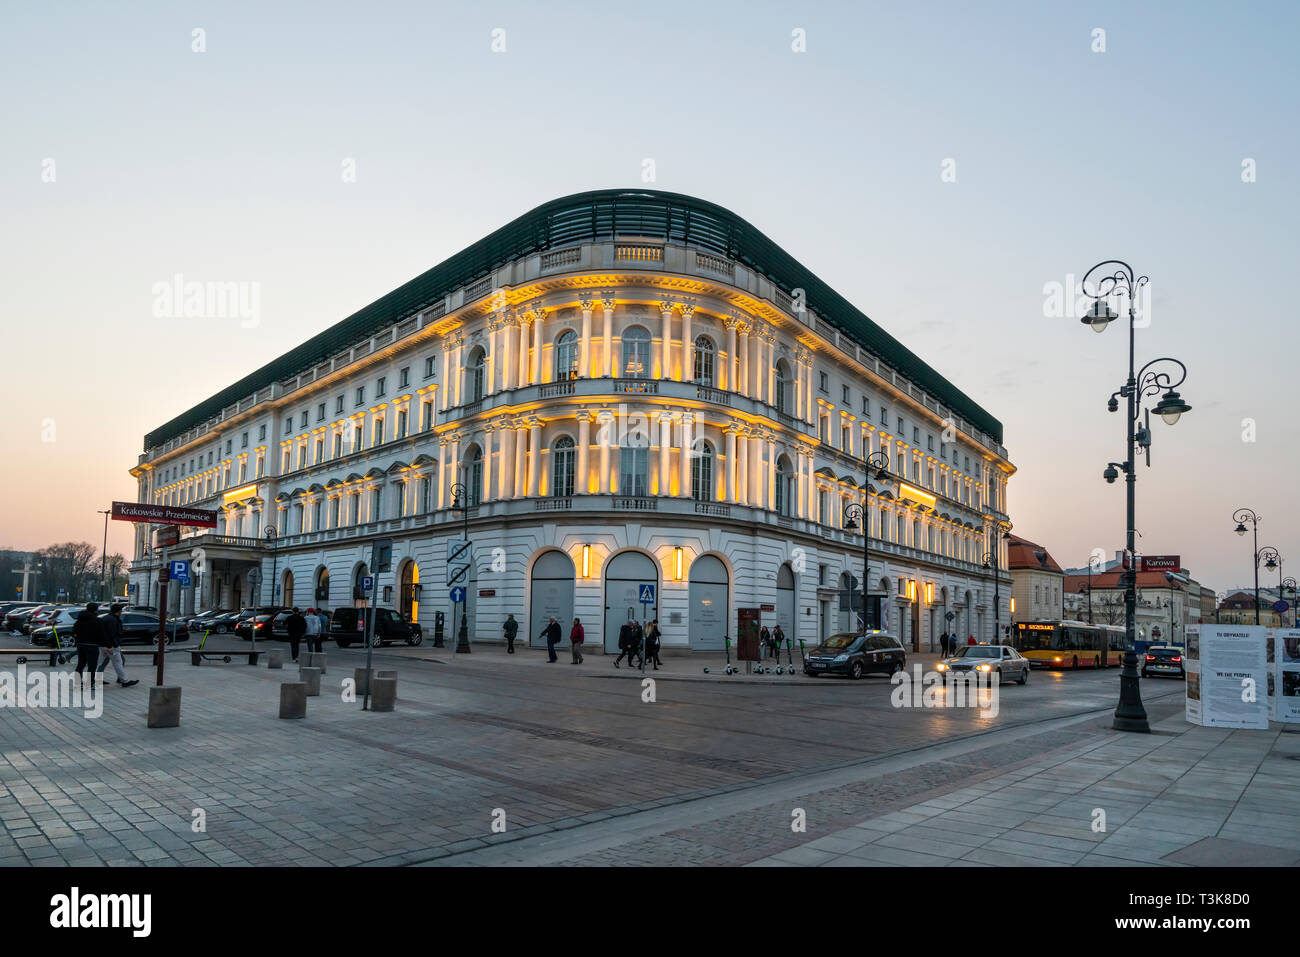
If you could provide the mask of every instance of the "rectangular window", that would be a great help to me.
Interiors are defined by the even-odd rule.
[[[372,491],[371,513],[369,519],[372,522],[378,522],[382,517],[381,506],[382,508],[382,487],[377,487]]]
[[[880,423],[882,427],[888,427],[888,411],[886,407],[882,406],[880,409]]]
[[[312,531],[319,531],[320,529],[322,503],[319,499],[314,502],[312,509]]]
[[[245,461],[241,461],[239,467],[239,481],[241,485],[246,481],[247,464]]]
[[[421,511],[426,514],[432,510],[432,479],[427,476],[421,479]]]
[[[847,408],[851,401],[851,394],[848,386],[842,386],[842,401]]]
[[[356,396],[355,405],[359,406],[364,404],[365,398],[365,387],[363,386],[356,389]]]
[[[383,397],[386,393],[386,377],[379,377],[377,384],[376,397]]]
[[[820,440],[824,443],[829,444],[828,428],[829,424],[829,416],[819,416],[819,434]]]
[[[362,450],[363,432],[363,426],[358,422],[354,427],[354,434],[352,451],[355,452]]]
[[[397,422],[397,427],[395,439],[401,439],[406,437],[407,429],[407,411],[405,409],[398,411]]]
[[[265,456],[263,453],[259,453],[256,460],[256,477],[260,479],[264,476]]]
[[[848,426],[841,426],[841,443],[840,448],[845,451],[851,453],[851,434]]]
[[[317,421],[319,422],[324,420],[326,416],[326,403],[319,403],[317,410]]]
[[[934,437],[931,435],[927,435],[927,447],[929,451],[934,451]]]
[[[300,420],[300,428],[305,429],[308,425],[308,412],[305,408],[301,413]]]
[[[422,418],[421,431],[429,431],[433,426],[433,418],[434,402],[422,402]]]
[[[318,437],[315,444],[315,463],[319,464],[323,461],[324,451],[324,438]]]
[[[619,494],[624,496],[643,497],[648,495],[648,447],[624,447],[621,451],[621,472]]]
[[[424,375],[425,379],[434,377],[435,373],[435,361],[433,357],[429,357],[425,358]]]
[[[335,458],[341,457],[343,453],[342,448],[343,436],[342,432],[336,432],[334,435],[334,440],[332,457]]]
[[[331,501],[331,511],[330,528],[338,528],[340,524],[341,497],[334,497]]]
[[[336,409],[335,407],[336,414],[341,414],[344,410],[344,395],[341,394],[336,397]]]
[[[920,439],[920,435],[919,428],[914,426],[913,431],[913,444],[919,447]]]
[[[862,413],[864,417],[869,415],[870,412],[869,401],[868,397],[864,396],[862,399]]]
[[[259,427],[259,441],[264,441],[266,438],[266,425],[264,424]]]
[[[287,435],[293,431],[293,423],[292,416],[285,419],[283,429],[284,434]]]
[[[298,455],[297,459],[298,463],[298,469],[300,470],[306,467],[306,461],[307,445],[304,443],[298,446]]]
[[[247,448],[249,443],[249,432],[243,432],[241,438],[241,448]]]
[[[286,474],[290,472],[291,468],[291,454],[290,450],[285,448],[283,457],[282,474]]]
[[[404,388],[409,384],[409,367],[405,367],[400,370],[399,377],[399,387]]]
[[[828,384],[828,374],[825,372],[819,372],[819,391],[823,393],[828,393],[829,389]]]
[[[385,442],[384,421],[383,416],[377,416],[374,420],[372,447],[381,445]]]

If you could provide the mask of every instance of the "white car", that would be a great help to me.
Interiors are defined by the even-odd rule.
[[[1020,655],[1014,648],[1006,645],[981,644],[960,647],[954,655],[937,663],[936,670],[944,674],[951,674],[957,677],[968,678],[978,673],[986,674],[999,685],[1004,680],[1014,680],[1021,684],[1026,684],[1031,669],[1029,660]]]

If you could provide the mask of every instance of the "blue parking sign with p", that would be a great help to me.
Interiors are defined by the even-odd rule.
[[[361,576],[361,589],[365,592],[369,592],[373,591],[374,585],[374,576]]]

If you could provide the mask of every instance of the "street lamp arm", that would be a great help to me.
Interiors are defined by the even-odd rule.
[[[1136,276],[1133,268],[1128,264],[1119,260],[1110,260],[1101,262],[1089,269],[1081,281],[1081,287],[1084,295],[1097,301],[1122,292],[1132,301],[1138,289],[1147,284],[1150,279],[1146,276]]]
[[[1178,360],[1170,357],[1161,357],[1148,362],[1137,372],[1138,394],[1139,401],[1142,397],[1151,396],[1177,388],[1186,380],[1187,372],[1185,364]],[[1178,374],[1171,370],[1157,370],[1152,367],[1165,362],[1178,366]],[[1173,381],[1174,375],[1178,375],[1177,381]]]

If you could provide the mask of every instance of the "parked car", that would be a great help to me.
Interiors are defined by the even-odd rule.
[[[222,635],[233,632],[239,617],[239,611],[226,611],[215,615],[205,621],[204,628],[215,634]]]
[[[874,630],[863,634],[851,632],[835,634],[807,653],[804,663],[804,674],[814,676],[825,674],[845,674],[852,679],[857,679],[868,673],[883,673],[888,675],[903,669],[906,664],[906,652],[899,639],[882,631]]]
[[[187,628],[190,632],[201,633],[211,630],[215,631],[214,625],[216,620],[228,614],[228,610],[220,609],[210,609],[193,616],[186,621]]]
[[[1154,675],[1172,676],[1186,679],[1184,664],[1184,648],[1168,645],[1154,645],[1147,648],[1141,669],[1141,676],[1145,678]]]
[[[1021,685],[1026,684],[1031,668],[1030,661],[1013,648],[1006,645],[991,645],[982,643],[960,647],[955,654],[937,663],[936,671],[960,677],[968,678],[981,673],[989,675],[991,680],[999,684],[1004,680],[1014,680]]]
[[[255,631],[258,638],[270,637],[269,625],[272,617],[285,609],[279,606],[259,606],[259,607],[243,609],[239,614],[233,630],[236,635],[245,640],[251,640]]]
[[[21,629],[24,633],[29,635],[35,630],[39,628],[53,625],[55,619],[61,611],[72,609],[77,611],[84,610],[85,605],[77,606],[72,606],[64,604],[52,604],[41,607],[23,621]]]
[[[0,603],[0,625],[3,625],[5,619],[10,613],[32,607],[37,603],[22,601],[9,601]]]
[[[327,633],[339,647],[347,648],[354,643],[363,643],[365,639],[366,613],[374,614],[374,627],[370,646],[377,647],[392,641],[403,641],[412,646],[420,645],[423,639],[422,628],[418,623],[408,622],[399,611],[387,608],[365,609],[342,607],[334,610]]]
[[[159,621],[157,616],[143,613],[124,611],[121,616],[123,643],[133,643],[137,642],[150,643],[156,642],[159,629]],[[170,644],[187,639],[189,634],[183,621],[171,619],[166,622],[166,643]],[[31,636],[32,645],[51,647],[55,645],[55,628],[47,626],[34,630]],[[68,647],[75,645],[75,637],[70,629],[58,628],[58,641],[61,646]],[[103,619],[108,613],[105,609],[97,616]]]

